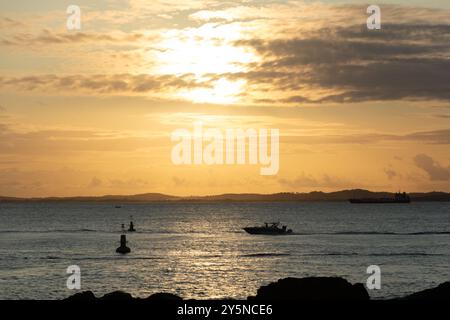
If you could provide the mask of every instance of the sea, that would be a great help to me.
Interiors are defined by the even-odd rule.
[[[331,276],[343,277],[352,283],[365,283],[370,275],[367,268],[373,264],[380,268],[380,289],[367,290],[373,299],[393,298],[436,286],[450,279],[450,202],[415,202],[408,204],[353,204],[341,202],[188,203],[127,204],[64,202],[24,203],[0,203],[0,299],[62,299],[80,291],[92,290],[97,297],[116,290],[126,291],[137,297],[146,297],[157,292],[174,293],[184,298],[207,299],[227,298],[244,299],[255,294],[259,287],[286,277]],[[277,221],[293,230],[292,235],[272,236],[247,234],[242,228]],[[128,225],[132,218],[137,232],[126,234],[131,253],[125,255],[117,254],[122,224]],[[81,290],[67,288],[68,267],[74,265],[80,268]]]

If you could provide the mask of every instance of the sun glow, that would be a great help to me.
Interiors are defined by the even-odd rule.
[[[189,100],[195,103],[202,103],[225,104],[233,104],[239,102],[239,96],[243,91],[246,83],[244,80],[234,81],[230,81],[226,79],[222,78],[215,82],[212,88],[199,88],[186,91],[180,92],[180,96],[185,99]]]
[[[184,99],[198,103],[232,104],[239,102],[239,96],[244,90],[246,81],[231,81],[219,75],[246,72],[248,64],[260,60],[257,56],[243,47],[235,46],[234,42],[242,38],[243,28],[238,24],[219,24],[207,23],[197,28],[188,28],[181,30],[169,30],[164,33],[155,54],[158,67],[155,71],[159,74],[169,74],[179,76],[191,74],[195,80],[205,83],[205,87],[194,88],[187,90],[180,91],[176,94]]]

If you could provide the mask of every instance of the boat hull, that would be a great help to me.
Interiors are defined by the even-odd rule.
[[[292,233],[292,230],[287,230],[271,228],[257,227],[245,227],[247,228],[243,228],[246,232],[250,234],[269,235],[287,235]]]

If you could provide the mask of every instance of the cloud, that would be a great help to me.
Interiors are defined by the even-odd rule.
[[[397,43],[401,43],[405,40],[423,44],[431,45],[433,43],[445,43],[450,38],[450,26],[448,22],[441,21],[431,22],[431,16],[423,23],[417,22],[409,22],[399,23],[400,19],[397,19],[397,23],[382,23],[382,32],[374,32],[367,29],[365,25],[359,26],[353,26],[345,28],[339,27],[333,32],[341,38],[348,38],[362,40],[377,40],[385,42],[397,41]]]
[[[56,44],[74,44],[88,42],[92,42],[97,44],[103,42],[124,44],[133,42],[154,40],[155,38],[151,36],[146,36],[145,34],[138,32],[122,33],[124,32],[104,33],[70,32],[60,32],[56,33],[48,29],[44,29],[39,34],[27,33],[18,33],[2,39],[0,43],[7,46],[38,46],[40,45],[44,46]]]
[[[315,178],[314,176],[303,173],[297,177],[293,179],[289,179],[283,178],[278,179],[278,183],[282,186],[290,189],[305,188],[333,188],[348,187],[354,184],[336,177],[333,177],[325,174],[319,178]]]
[[[137,188],[148,187],[150,183],[146,180],[142,179],[131,179],[125,180],[117,179],[113,179],[108,183],[110,183],[110,187],[115,188]]]
[[[391,180],[396,177],[399,176],[398,173],[391,168],[386,168],[385,167],[384,172],[388,178],[390,180]]]
[[[0,29],[4,29],[15,28],[23,26],[23,23],[17,20],[9,18],[10,17],[0,17]]]
[[[172,176],[172,181],[176,187],[183,187],[189,185],[189,183],[187,179],[183,178],[181,178],[174,176],[173,178]]]
[[[450,129],[445,129],[441,130],[427,131],[422,132],[418,132],[407,135],[402,138],[406,140],[418,141],[436,144],[450,144]]]
[[[419,154],[415,156],[414,161],[417,167],[418,167],[425,171],[428,175],[431,181],[450,181],[450,166],[444,167],[439,163],[429,156],[425,154]]]
[[[0,88],[12,88],[16,90],[29,91],[66,92],[77,93],[79,92],[112,94],[131,93],[138,94],[142,93],[168,91],[171,89],[187,89],[211,86],[208,82],[201,82],[194,79],[193,75],[187,74],[177,76],[173,75],[123,74],[105,75],[107,74],[100,74],[96,75],[70,75],[66,76],[50,75],[41,75],[21,77],[0,78]]]
[[[5,33],[0,39],[6,46],[34,46],[63,45],[52,53],[57,57],[72,58],[73,49],[82,50],[77,59],[92,68],[97,62],[91,60],[92,52],[115,51],[109,58],[120,56],[117,51],[135,50],[143,53],[132,59],[136,70],[143,70],[145,64],[152,67],[161,66],[166,58],[171,67],[164,69],[173,80],[161,79],[154,75],[133,76],[129,75],[90,76],[61,76],[54,80],[31,74],[29,81],[23,78],[12,81],[23,90],[45,89],[52,90],[78,90],[105,93],[146,93],[169,89],[175,91],[196,86],[211,87],[211,82],[225,78],[246,83],[242,101],[258,104],[295,104],[340,103],[397,100],[433,100],[450,101],[450,27],[449,10],[390,5],[383,5],[383,22],[381,30],[369,31],[364,24],[366,16],[365,5],[342,5],[315,3],[252,3],[239,4],[234,2],[202,1],[175,2],[159,1],[150,5],[147,1],[134,0],[126,3],[126,22],[120,20],[111,28],[102,27],[106,32],[69,32],[31,28],[29,32]],[[175,17],[183,22],[175,26],[152,25],[143,28],[141,22],[156,13]],[[198,59],[197,52],[211,52],[211,56],[225,52],[227,57],[239,56],[229,63],[214,60],[211,67]],[[213,80],[200,83],[188,75],[178,76],[179,72],[191,72]],[[108,15],[115,18],[123,8],[118,4],[108,9]],[[109,62],[119,70],[128,67],[122,60]],[[94,10],[87,18],[94,19],[103,12]],[[192,55],[194,70],[187,68],[189,55]],[[65,52],[66,44],[78,44],[77,48],[69,45],[70,52]],[[162,41],[165,35],[170,35],[170,41]],[[223,43],[219,50],[212,44]],[[233,68],[224,66],[233,63]],[[242,72],[227,72],[235,69]],[[94,56],[98,60],[107,58]]]
[[[252,65],[249,71],[226,75],[235,79],[244,79],[254,86],[266,85],[291,95],[274,101],[282,103],[311,103],[334,102],[338,103],[395,100],[437,100],[450,101],[450,62],[450,24],[438,24],[399,23],[384,25],[379,32],[369,31],[359,25],[342,27],[338,25],[335,30],[326,27],[306,33],[301,33],[301,37],[270,39],[255,38],[236,41],[235,46],[242,46],[255,51],[262,59],[261,63]]]
[[[246,46],[251,47],[267,59],[261,66],[265,68],[296,67],[303,65],[314,64],[334,64],[356,62],[385,61],[386,58],[405,57],[444,52],[448,52],[450,46],[446,43],[413,43],[414,39],[409,39],[405,38],[400,41],[389,43],[385,38],[383,41],[370,39],[333,38],[327,28],[319,33],[313,34],[308,38],[283,39],[264,41],[257,39],[236,41],[235,44],[239,46]],[[446,32],[450,32],[450,27],[449,25]],[[325,37],[325,33],[328,33],[328,37]]]
[[[326,134],[318,136],[316,135],[297,135],[293,134],[289,136],[283,137],[283,141],[290,143],[315,144],[372,144],[385,141],[410,142],[417,142],[433,144],[450,144],[450,129],[440,130],[417,132],[403,135],[399,135],[379,133],[345,134],[337,135]]]
[[[102,180],[96,177],[93,177],[91,181],[88,186],[90,188],[94,188],[98,187],[102,185]]]
[[[65,154],[73,154],[78,155],[82,152],[100,152],[103,154],[106,152],[121,152],[138,151],[153,146],[165,146],[167,142],[166,137],[157,136],[143,137],[138,135],[124,134],[119,132],[86,130],[61,129],[34,130],[25,132],[16,130],[9,125],[0,123],[0,150],[2,150],[2,155],[39,155],[44,157]]]

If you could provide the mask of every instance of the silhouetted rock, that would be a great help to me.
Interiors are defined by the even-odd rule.
[[[155,293],[144,299],[137,298],[133,298],[131,294],[121,291],[116,291],[109,293],[105,294],[102,298],[96,298],[92,291],[85,291],[83,292],[77,293],[64,299],[64,301],[92,301],[97,300],[112,301],[110,300],[117,301],[140,300],[143,301],[180,301],[184,299],[176,295],[169,293]]]
[[[401,298],[401,300],[427,300],[427,301],[431,300],[436,301],[443,300],[450,301],[450,282],[445,282],[434,288],[428,289],[414,293],[405,297]]]
[[[156,300],[173,301],[179,301],[183,300],[182,298],[176,295],[169,293],[157,293],[153,294],[144,300]]]
[[[80,292],[68,297],[63,300],[67,301],[92,301],[97,299],[92,291],[83,291],[85,292]]]
[[[370,300],[368,293],[363,284],[359,283],[353,285],[343,278],[337,277],[308,277],[306,278],[285,278],[277,281],[266,286],[261,286],[257,291],[256,296],[248,297],[249,300],[293,300],[316,301],[366,301]],[[131,294],[121,291],[117,291],[106,294],[100,298],[96,298],[92,291],[83,291],[75,294],[69,297],[64,299],[64,301],[82,301],[105,300],[126,301],[130,300],[151,301],[182,301],[182,297],[169,293],[156,293],[144,299],[133,298]],[[441,284],[437,287],[421,291],[401,298],[389,300],[390,301],[408,300],[413,301],[450,301],[450,282],[446,282]]]
[[[346,280],[338,277],[309,277],[305,278],[289,278],[281,279],[276,282],[259,288],[255,297],[249,297],[249,299],[266,300],[352,300],[369,300],[370,298],[366,289],[362,284],[355,284],[353,285]]]
[[[132,300],[133,298],[131,294],[121,291],[116,291],[109,293],[100,298],[102,300]]]

